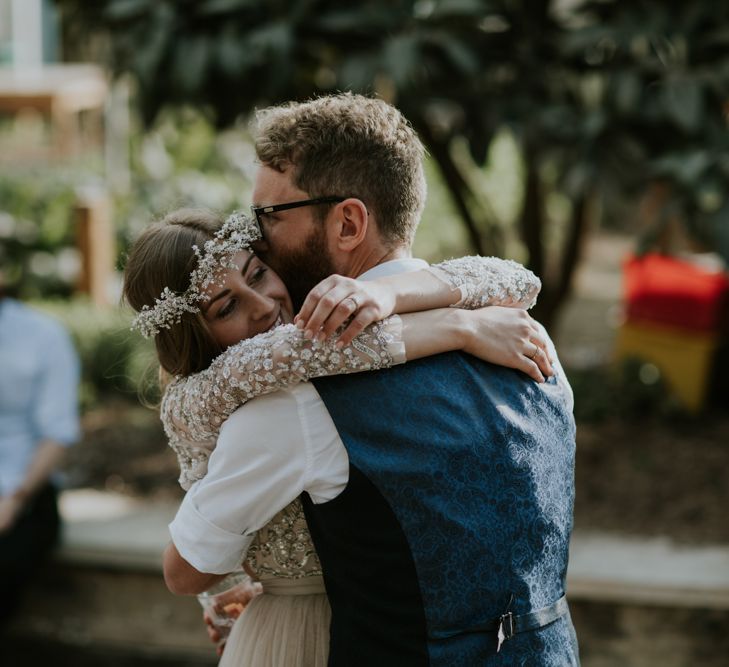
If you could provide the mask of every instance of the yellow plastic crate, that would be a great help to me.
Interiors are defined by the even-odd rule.
[[[718,335],[714,333],[687,331],[657,325],[626,323],[619,328],[616,344],[616,359],[624,359],[630,357],[637,358],[653,364],[659,369],[673,393],[689,411],[696,412],[703,406],[708,387],[712,362],[718,345]]]

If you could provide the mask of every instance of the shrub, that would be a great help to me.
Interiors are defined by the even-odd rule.
[[[66,327],[73,339],[80,358],[82,371],[81,386],[81,399],[82,409],[86,410],[96,405],[100,400],[116,397],[135,401],[139,399],[148,404],[156,403],[159,399],[156,356],[152,343],[130,330],[131,311],[113,307],[101,308],[83,299],[75,299],[70,301],[46,301],[33,304],[57,319]]]
[[[16,171],[4,170],[0,178],[0,262],[7,281],[12,285],[18,285],[23,298],[67,296],[71,293],[78,269],[78,257],[75,245],[74,204],[76,200],[75,186],[71,177],[65,171],[46,169]]]

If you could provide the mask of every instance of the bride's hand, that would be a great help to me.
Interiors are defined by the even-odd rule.
[[[396,297],[393,290],[375,281],[360,281],[338,275],[331,275],[311,290],[294,321],[298,327],[304,330],[307,337],[323,340],[334,333],[343,324],[351,318],[348,325],[338,338],[338,345],[346,345],[369,324],[387,317],[394,312]]]
[[[540,328],[535,321],[526,311],[507,307],[492,306],[472,311],[462,311],[467,323],[463,351],[495,364],[520,370],[539,382],[554,374],[546,341]]]

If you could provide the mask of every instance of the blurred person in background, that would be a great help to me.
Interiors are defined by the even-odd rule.
[[[65,449],[79,439],[78,394],[79,362],[69,335],[56,321],[10,297],[8,288],[0,272],[0,571],[0,631],[6,627],[17,607],[23,590],[58,541],[60,525],[54,476],[62,460]]]

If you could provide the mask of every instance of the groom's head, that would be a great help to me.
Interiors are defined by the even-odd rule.
[[[281,274],[297,303],[320,280],[333,273],[355,276],[386,258],[409,250],[424,205],[426,190],[423,166],[424,149],[415,132],[399,111],[381,100],[350,94],[337,94],[302,103],[290,103],[257,112],[256,153],[261,164],[254,187],[253,200],[255,207],[272,207],[273,211],[259,211],[259,217],[268,245],[261,254],[268,263]],[[297,207],[285,208],[278,205],[300,203]]]

